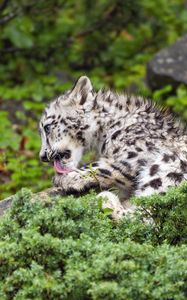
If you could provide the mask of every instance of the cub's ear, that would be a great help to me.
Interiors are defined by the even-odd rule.
[[[81,105],[83,105],[89,97],[91,92],[92,92],[93,88],[93,87],[90,80],[87,76],[81,76],[77,81],[72,89],[70,94],[74,101],[75,102]]]

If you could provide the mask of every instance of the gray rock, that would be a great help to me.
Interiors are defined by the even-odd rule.
[[[149,87],[153,90],[162,88],[170,83],[175,90],[180,83],[187,85],[187,35],[185,35],[175,43],[173,45],[158,52],[148,64],[147,67],[147,83]]]
[[[54,198],[60,196],[61,194],[60,188],[51,187],[53,188],[49,188],[37,193],[33,194],[32,193],[31,201],[35,202],[38,201],[47,202],[50,198]],[[0,201],[0,217],[4,215],[6,211],[10,208],[15,195],[13,195],[5,199],[1,200]]]

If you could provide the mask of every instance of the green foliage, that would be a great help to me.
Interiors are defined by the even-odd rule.
[[[170,188],[166,194],[162,195],[155,194],[149,197],[142,197],[133,200],[137,205],[141,205],[140,211],[141,213],[141,218],[148,219],[151,224],[153,219],[154,227],[154,231],[152,237],[152,241],[156,243],[161,243],[165,241],[170,244],[187,243],[187,200],[187,185],[186,183],[182,185],[177,189],[175,188]]]
[[[0,139],[0,148],[3,149],[10,147],[13,150],[17,150],[19,145],[20,139],[19,135],[13,130],[11,122],[8,120],[7,115],[8,117],[8,112],[2,111],[0,111],[0,121],[1,119],[0,126],[0,132],[4,133],[3,134],[3,139]],[[10,146],[10,140],[12,141]]]
[[[45,202],[31,202],[31,193],[27,190],[22,190],[16,195],[11,209],[2,219],[0,225],[0,299],[7,299],[149,299],[153,300],[186,299],[187,261],[186,262],[187,252],[186,238],[187,222],[186,206],[187,200],[187,183],[176,189],[171,189],[166,196],[153,196],[149,198],[136,199],[135,201],[143,204],[135,216],[125,218],[122,222],[116,223],[108,218],[100,207],[100,201],[93,192],[80,198],[67,197],[63,198],[57,197]]]
[[[180,115],[186,120],[187,120],[187,87],[183,86],[179,86],[176,92],[176,95],[170,96],[167,98],[166,103],[168,106],[172,107],[173,110]]]
[[[169,85],[161,89],[156,91],[153,93],[153,97],[156,101],[162,105],[163,104],[169,107],[175,112],[177,116],[179,116],[185,120],[186,122],[187,118],[187,87],[183,85],[179,85],[175,93],[172,93],[172,87]]]
[[[0,92],[0,116],[1,120],[0,131],[4,134],[0,135],[0,146],[1,198],[14,192],[22,186],[31,187],[35,192],[50,184],[52,170],[44,167],[38,161],[39,146],[40,142],[37,133],[37,122],[47,102],[67,89],[71,87],[73,81],[79,76],[83,74],[90,76],[96,88],[107,86],[121,90],[125,88],[131,91],[136,91],[153,97],[146,87],[144,81],[146,63],[156,51],[172,43],[187,30],[186,20],[187,12],[185,0],[159,0],[125,1],[103,0],[92,1],[84,0],[73,1],[55,0],[42,0],[38,1],[22,0],[2,0],[0,6],[0,77],[1,81]],[[167,96],[166,90],[157,93],[161,100],[186,119],[186,91],[185,87],[180,87],[176,95]]]

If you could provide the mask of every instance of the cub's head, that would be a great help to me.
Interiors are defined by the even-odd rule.
[[[54,164],[54,167],[57,173],[63,174],[71,171],[76,168],[82,156],[86,141],[86,133],[91,126],[87,117],[87,112],[91,111],[92,104],[95,97],[92,85],[90,81],[86,76],[81,76],[74,87],[53,101],[45,110],[42,116],[39,124],[39,128],[41,139],[40,159],[45,162],[50,162]]]

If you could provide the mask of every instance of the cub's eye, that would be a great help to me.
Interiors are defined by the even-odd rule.
[[[63,158],[68,159],[71,157],[71,151],[70,150],[66,150],[65,152],[64,150],[63,157]]]
[[[49,124],[44,126],[44,129],[47,135],[48,134],[50,133],[51,125]]]

